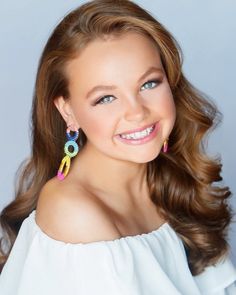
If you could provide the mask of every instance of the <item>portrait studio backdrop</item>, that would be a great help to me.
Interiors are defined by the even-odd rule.
[[[208,150],[211,155],[221,154],[223,165],[222,175],[224,179],[223,184],[229,186],[233,194],[230,201],[236,211],[236,159],[235,155],[236,145],[235,132],[236,120],[235,116],[236,104],[235,90],[236,78],[235,70],[236,66],[236,44],[235,40],[236,28],[235,16],[236,12],[236,2],[232,0],[201,0],[197,1],[193,0],[134,0],[146,9],[172,33],[179,43],[183,51],[184,57],[183,71],[187,78],[198,88],[208,95],[216,103],[223,115],[223,121],[208,139]],[[16,171],[21,162],[30,155],[29,124],[32,96],[38,61],[43,48],[52,30],[65,14],[86,1],[60,0],[41,1],[37,0],[5,1],[0,2],[0,86],[1,92],[0,125],[1,138],[0,147],[0,160],[1,164],[0,181],[0,211],[13,199],[14,191],[14,179]],[[236,223],[232,223],[229,234],[229,242],[231,246],[231,258],[236,266]]]

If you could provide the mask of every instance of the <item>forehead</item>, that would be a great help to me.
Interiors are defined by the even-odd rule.
[[[73,80],[81,79],[79,80],[91,79],[95,77],[98,79],[103,79],[117,78],[126,75],[135,75],[140,76],[140,73],[143,73],[148,66],[157,66],[163,69],[158,49],[154,42],[147,37],[141,34],[133,32],[129,32],[119,36],[112,36],[106,40],[98,39],[92,41],[79,53],[77,57],[68,63],[66,71],[69,79],[73,84]]]

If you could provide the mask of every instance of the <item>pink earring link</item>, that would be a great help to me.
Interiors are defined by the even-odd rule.
[[[71,158],[76,156],[79,150],[79,147],[76,141],[78,138],[79,134],[79,130],[76,130],[74,136],[71,136],[69,126],[68,127],[66,131],[67,142],[65,144],[64,149],[65,155],[62,160],[59,168],[57,174],[57,178],[60,180],[64,180],[64,179],[67,175],[69,171],[71,163]],[[69,150],[69,146],[72,146],[73,148],[73,152],[70,152]],[[64,173],[63,171],[64,168]]]
[[[168,149],[168,142],[169,138],[168,138],[164,141],[163,148],[163,152],[166,153],[167,153]]]

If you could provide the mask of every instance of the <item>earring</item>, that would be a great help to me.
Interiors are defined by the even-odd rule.
[[[163,148],[163,152],[166,153],[167,153],[168,149],[168,142],[169,138],[168,138],[164,141]]]
[[[79,150],[78,144],[75,142],[78,138],[79,134],[79,130],[75,131],[75,132],[74,136],[71,136],[69,126],[66,131],[66,136],[68,140],[65,144],[64,147],[64,151],[66,155],[64,157],[61,162],[59,169],[57,173],[57,177],[59,180],[63,180],[67,175],[69,171],[71,162],[71,158],[76,156]],[[73,152],[70,152],[69,150],[69,146],[72,146],[73,148]],[[64,165],[65,166],[65,170],[63,173]]]

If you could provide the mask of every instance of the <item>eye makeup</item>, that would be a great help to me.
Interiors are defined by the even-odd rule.
[[[156,84],[154,87],[148,88],[143,89],[145,90],[151,89],[149,90],[151,90],[157,87],[157,83],[159,85],[162,81],[162,79],[151,79],[147,81],[142,85],[142,86],[153,83]],[[96,106],[98,104],[108,104],[101,101],[104,101],[106,98],[111,97],[115,97],[112,95],[106,95],[101,97],[92,105]]]

